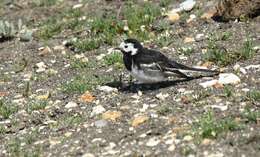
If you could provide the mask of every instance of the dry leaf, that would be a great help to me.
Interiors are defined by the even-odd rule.
[[[132,122],[132,126],[134,127],[138,126],[148,120],[150,118],[147,116],[139,116],[135,118],[134,119]]]
[[[89,102],[87,103],[92,102],[93,102],[95,98],[89,91],[87,91],[82,95],[80,96],[80,100],[84,102]]]
[[[122,113],[118,111],[108,111],[102,114],[102,118],[108,120],[116,121],[116,118],[117,120],[120,116],[121,118]]]

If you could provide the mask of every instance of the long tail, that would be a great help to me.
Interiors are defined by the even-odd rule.
[[[176,71],[180,71],[178,72],[182,73],[183,77],[184,75],[188,76],[182,72],[185,71],[198,72],[202,72],[209,73],[205,76],[214,76],[219,74],[220,72],[216,70],[203,69],[190,67],[176,62],[175,61],[171,61],[172,68]]]

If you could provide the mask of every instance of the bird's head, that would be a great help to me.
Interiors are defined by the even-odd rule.
[[[143,47],[139,41],[135,39],[127,39],[125,40],[120,44],[118,48],[115,48],[121,50],[122,53],[129,54],[133,56],[137,54],[139,52],[140,52],[141,49],[143,49]]]

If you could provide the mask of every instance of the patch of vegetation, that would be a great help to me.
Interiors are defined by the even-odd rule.
[[[70,64],[72,68],[77,69],[92,68],[97,66],[97,63],[94,61],[85,61],[81,59],[71,59],[71,60]]]
[[[76,49],[75,51],[77,52],[81,52],[88,51],[96,49],[100,47],[102,43],[102,41],[103,40],[94,38],[90,39],[92,38],[87,38],[85,39],[80,39],[72,42],[72,46]]]
[[[41,110],[45,108],[48,104],[48,102],[44,100],[31,100],[27,105],[26,111],[29,113],[31,113],[36,110]]]
[[[63,92],[70,93],[83,93],[88,90],[93,90],[97,85],[101,85],[107,82],[112,80],[113,79],[109,76],[104,76],[106,75],[99,76],[91,74],[86,74],[84,75],[82,74],[77,76],[70,81],[66,83],[62,87]]]
[[[219,48],[219,45],[218,47],[215,40],[210,40],[208,44],[208,50],[204,57],[207,61],[213,62],[221,66],[225,66],[230,64],[234,62],[235,56],[230,52],[229,52],[224,48]]]
[[[59,0],[33,0],[32,3],[33,6],[42,7],[46,6],[47,7],[52,6],[58,3],[56,2]]]
[[[115,65],[115,64],[119,66],[119,67],[123,67],[122,54],[117,52],[114,52],[110,54],[105,56],[104,59],[104,63],[109,66],[111,65]]]
[[[143,6],[137,5],[135,5],[131,3],[125,8],[123,13],[125,21],[126,20],[127,20],[127,24],[131,33],[127,34],[130,36],[138,38],[140,40],[147,40],[151,38],[152,36],[152,34],[150,32],[151,26],[153,22],[157,19],[157,17],[161,15],[160,7],[151,3],[147,2],[142,5]]]
[[[260,101],[260,91],[258,90],[253,90],[249,92],[248,91],[247,97],[252,101],[256,101],[254,102]]]
[[[6,131],[6,128],[4,126],[0,125],[0,135],[4,135]]]
[[[194,54],[194,49],[191,47],[182,47],[178,50],[180,50],[181,54],[183,54],[187,56],[190,56],[193,52]]]
[[[51,38],[56,35],[60,34],[63,30],[67,29],[74,30],[78,30],[84,27],[85,23],[86,23],[85,20],[81,20],[79,19],[83,14],[83,12],[81,10],[77,9],[68,9],[61,13],[54,15],[42,23],[40,24],[40,28],[36,35],[38,38],[46,40]]]
[[[242,50],[240,52],[240,58],[245,60],[248,59],[252,58],[255,54],[255,50],[254,52],[253,47],[252,40],[248,38],[247,38],[243,45]]]
[[[222,35],[221,40],[224,40],[225,41],[231,38],[233,34],[231,33],[233,32],[223,32]]]
[[[234,131],[240,129],[240,127],[238,123],[232,118],[228,118],[218,119],[215,118],[213,113],[211,112],[209,112],[207,113],[199,119],[199,121],[195,124],[197,133],[203,138],[217,138],[220,134],[225,133],[229,131]]]
[[[230,64],[232,64],[240,60],[244,60],[252,58],[254,56],[255,52],[253,49],[252,40],[248,38],[243,45],[243,46],[240,51],[234,52],[229,52],[224,48],[220,48],[216,43],[218,39],[217,38],[213,36],[214,37],[211,37],[208,43],[208,51],[204,56],[204,58],[208,61],[214,62],[215,63],[221,66],[226,66]],[[229,38],[229,36],[231,35],[227,34],[224,38]]]
[[[252,110],[251,109],[247,107],[243,113],[242,114],[242,118],[245,118],[248,122],[252,122],[257,123],[260,119],[260,111],[256,111]]]
[[[234,89],[233,90],[232,86],[228,85],[225,85],[223,90],[225,98],[226,97],[231,97],[233,95]]]
[[[7,104],[2,100],[0,100],[0,116],[5,119],[8,119],[10,116],[18,111],[18,107],[16,105],[12,104]]]
[[[40,149],[39,147],[35,147],[28,149],[23,148],[21,145],[23,141],[17,137],[13,139],[9,142],[7,146],[8,152],[10,155],[12,157],[24,156],[25,157],[39,157],[41,153]]]
[[[158,108],[157,113],[164,116],[166,116],[168,114],[173,112],[173,108],[171,106],[167,105],[162,105]]]

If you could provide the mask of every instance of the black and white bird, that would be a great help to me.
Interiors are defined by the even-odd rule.
[[[193,68],[176,62],[176,61],[170,59],[160,52],[155,50],[150,49],[143,47],[141,43],[138,40],[134,39],[126,39],[126,40],[122,42],[118,48],[123,54],[123,58],[124,64],[126,68],[131,74],[133,77],[137,79],[139,83],[156,83],[166,81],[172,76],[175,76],[183,78],[193,78],[191,77],[186,75],[183,71],[201,72],[210,73],[213,75],[218,74],[218,71],[213,71],[213,70]]]

